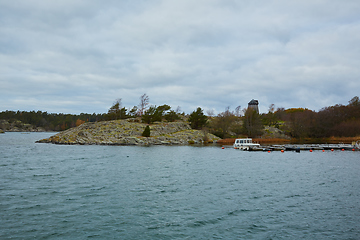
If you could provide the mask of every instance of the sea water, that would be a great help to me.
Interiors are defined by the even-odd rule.
[[[360,152],[342,151],[286,152],[245,152],[215,145],[209,146],[155,146],[145,147],[135,146],[59,145],[34,143],[37,140],[48,137],[54,133],[6,133],[0,135],[0,239],[360,239]]]

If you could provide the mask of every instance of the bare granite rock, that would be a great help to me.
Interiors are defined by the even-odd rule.
[[[0,119],[0,133],[9,132],[43,132],[47,131],[45,129],[41,127],[37,127],[30,124],[27,124],[23,123],[19,120],[13,120],[9,121],[9,120]]]
[[[114,145],[157,145],[180,144],[207,143],[215,142],[220,139],[214,135],[200,130],[193,130],[187,122],[158,122],[150,125],[150,137],[143,137],[141,136],[147,124],[143,123],[134,122],[129,119],[124,120],[119,120],[90,123],[85,123],[77,127],[66,130],[48,138],[36,142],[43,143],[68,144],[83,144]]]

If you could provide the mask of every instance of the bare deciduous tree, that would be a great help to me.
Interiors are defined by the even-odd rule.
[[[206,111],[207,115],[207,116],[212,117],[216,116],[215,115],[214,110],[212,109],[210,109]]]
[[[140,98],[139,109],[138,107],[139,115],[142,116],[147,108],[147,107],[149,104],[149,98],[147,94],[145,92]]]
[[[241,106],[240,105],[236,107],[235,110],[235,116],[240,117],[241,117]]]
[[[269,107],[268,111],[272,113],[274,113],[275,109],[275,104],[270,104]]]

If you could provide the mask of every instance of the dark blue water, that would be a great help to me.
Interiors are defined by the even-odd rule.
[[[159,146],[147,147],[125,146],[71,146],[33,143],[53,134],[49,133],[7,133],[0,135],[0,239],[272,239],[360,239],[360,152],[284,152],[242,152],[231,148],[184,146]]]

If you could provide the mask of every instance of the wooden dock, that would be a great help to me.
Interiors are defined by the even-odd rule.
[[[316,150],[329,151],[360,151],[360,149],[358,146],[349,144],[320,144],[304,145],[300,145],[286,144],[284,145],[274,145],[255,147],[250,148],[249,151],[283,151],[281,152],[288,151],[293,151],[297,152],[304,151],[312,151]]]

